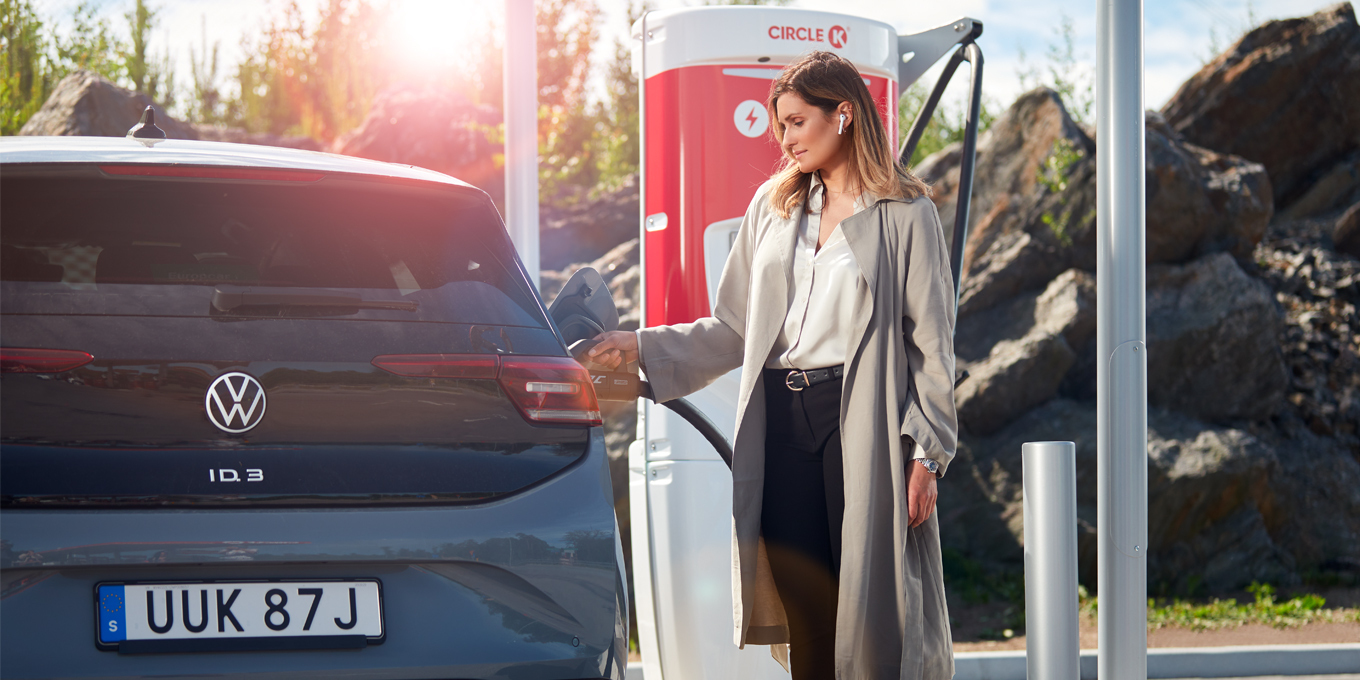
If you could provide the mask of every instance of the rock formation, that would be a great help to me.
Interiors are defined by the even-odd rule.
[[[485,190],[497,199],[503,197],[503,167],[495,161],[502,145],[492,141],[494,129],[500,122],[500,113],[488,107],[474,105],[463,95],[447,90],[398,87],[379,93],[361,125],[335,141],[330,149],[336,153],[390,162],[414,165],[451,175]]]
[[[1147,318],[1149,414],[1149,581],[1153,594],[1213,593],[1241,587],[1255,580],[1287,584],[1320,570],[1360,579],[1360,436],[1360,315],[1360,208],[1342,209],[1360,201],[1360,120],[1352,115],[1360,95],[1360,35],[1351,6],[1341,4],[1304,19],[1270,23],[1252,32],[1186,84],[1162,112],[1147,115]],[[1027,441],[1070,440],[1077,442],[1082,579],[1090,585],[1095,579],[1095,341],[1084,320],[1094,318],[1094,144],[1050,90],[1024,94],[980,139],[956,342],[957,356],[972,375],[956,393],[962,431],[958,460],[941,484],[940,507],[944,547],[1005,569],[1019,569],[1021,551],[1020,445]],[[937,187],[935,199],[947,228],[952,225],[960,150],[955,145],[926,160],[915,170]]]
[[[198,139],[198,134],[193,127],[170,117],[146,95],[130,91],[115,85],[100,75],[81,70],[71,73],[58,83],[46,102],[21,128],[19,135],[85,136],[122,137],[138,122],[147,105],[156,107],[156,123],[170,139]]]
[[[123,137],[139,120],[147,105],[156,109],[156,125],[165,131],[168,139],[193,139],[315,150],[321,150],[321,144],[307,137],[274,135],[266,133],[252,133],[241,129],[191,124],[176,120],[167,114],[147,96],[117,86],[102,76],[84,70],[74,72],[59,82],[41,109],[33,115],[20,131],[20,135]]]
[[[1147,382],[1149,403],[1213,422],[1230,422],[1237,419],[1262,420],[1274,415],[1284,403],[1288,378],[1280,347],[1283,336],[1284,316],[1265,283],[1248,276],[1227,253],[1219,253],[1181,265],[1152,265],[1147,272],[1146,335],[1148,350]]]
[[[1270,175],[1276,205],[1285,211],[1306,200],[1310,211],[1328,210],[1360,189],[1360,178],[1356,171],[1360,139],[1360,85],[1360,31],[1352,4],[1342,2],[1308,17],[1268,22],[1251,31],[1186,82],[1161,110],[1170,126],[1191,143],[1262,163]]]

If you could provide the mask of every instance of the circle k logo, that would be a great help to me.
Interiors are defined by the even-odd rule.
[[[837,25],[830,28],[828,35],[828,41],[833,47],[838,49],[843,48],[848,41],[848,31],[842,27]]]
[[[827,43],[836,49],[842,49],[848,42],[848,29],[839,25],[834,25],[830,29],[792,26],[770,26],[766,34],[772,39],[781,40],[793,40],[807,42]]]

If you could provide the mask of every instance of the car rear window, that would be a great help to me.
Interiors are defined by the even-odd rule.
[[[1,305],[7,314],[201,316],[225,320],[268,317],[315,317],[414,322],[448,322],[548,328],[547,320],[516,260],[500,219],[481,193],[460,188],[422,187],[334,175],[314,182],[267,182],[55,175],[50,172],[26,175],[11,165],[0,179],[0,205]]]

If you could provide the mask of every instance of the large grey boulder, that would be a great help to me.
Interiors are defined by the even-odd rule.
[[[1316,436],[1294,420],[1281,431],[1243,429],[1217,426],[1154,407],[1149,410],[1148,454],[1149,588],[1153,594],[1213,594],[1240,589],[1255,580],[1291,585],[1311,570],[1328,569],[1360,573],[1360,461],[1336,441]],[[1016,546],[1024,544],[1021,446],[1028,441],[1074,441],[1076,446],[1078,554],[1080,580],[1089,586],[1096,586],[1097,440],[1095,404],[1058,398],[1032,410],[989,437],[964,436],[965,465],[955,464],[940,484],[941,544],[980,562],[1006,569],[1020,569],[1023,558]]]
[[[568,205],[541,205],[540,210],[540,246],[542,267],[549,269],[559,269],[571,263],[592,261],[617,245],[639,237],[639,188],[636,175],[632,175],[618,188],[591,199]]]
[[[1270,174],[1275,204],[1287,210],[1360,148],[1360,85],[1360,30],[1353,7],[1349,2],[1333,5],[1307,17],[1268,22],[1251,31],[1185,82],[1161,110],[1171,127],[1191,143],[1262,163]],[[1360,177],[1349,174],[1350,180],[1338,174],[1334,198],[1347,194],[1346,182],[1360,182]],[[1315,197],[1319,209],[1332,207]]]
[[[503,198],[504,172],[496,164],[495,157],[502,149],[502,145],[493,139],[493,127],[501,122],[499,113],[489,107],[476,105],[462,95],[447,89],[397,86],[383,91],[376,97],[363,122],[356,128],[333,142],[331,150],[337,153],[382,161],[414,165],[451,175],[485,190],[495,198]]]
[[[1095,332],[1095,278],[1087,272],[1073,268],[1054,279],[1045,290],[1021,295],[1010,301],[961,320],[956,331],[956,353],[962,366],[970,372],[970,377],[956,391],[956,400],[961,426],[969,432],[988,435],[1026,411],[1054,397],[1076,357],[1073,347],[1083,347]]]
[[[989,434],[1030,409],[1046,401],[1055,394],[1064,376],[1075,360],[1075,353],[1060,334],[1034,334],[1019,339],[1003,341],[994,346],[987,359],[969,368],[971,376],[956,391],[955,396],[961,429],[980,434]]]
[[[959,315],[960,319],[1002,303],[1026,291],[1041,289],[1058,274],[1072,267],[1093,271],[1095,267],[1096,166],[1094,141],[1071,119],[1055,91],[1041,88],[1021,96],[980,140],[969,234],[964,253]],[[1186,143],[1156,112],[1146,118],[1147,262],[1181,262],[1215,252],[1228,252],[1245,261],[1263,235],[1273,211],[1270,182],[1263,165]],[[922,162],[916,172],[936,186],[933,198],[949,231],[952,227],[959,168],[959,148],[951,146]],[[1042,172],[1050,181],[1037,180]]]
[[[1214,252],[1228,252],[1241,260],[1249,259],[1255,245],[1262,239],[1273,212],[1271,184],[1263,165],[1213,151],[1182,141],[1157,113],[1148,113],[1146,139],[1147,171],[1145,175],[1147,214],[1146,256],[1148,262],[1180,262]]]
[[[979,139],[968,235],[963,261],[964,275],[960,293],[960,317],[991,307],[1024,291],[1041,288],[1051,279],[1073,265],[1094,269],[1094,258],[1078,254],[1094,249],[1093,224],[1094,198],[1094,142],[1068,114],[1058,94],[1049,88],[1040,88],[1022,95]],[[934,186],[934,198],[948,237],[952,238],[959,173],[959,146],[954,144],[920,163],[915,171]],[[1070,149],[1079,159],[1067,169],[1066,189],[1053,196],[1038,180],[1041,169],[1057,147]],[[1043,221],[1044,214],[1064,222],[1058,230]]]
[[[80,69],[68,75],[58,83],[46,102],[21,128],[19,135],[82,136],[122,137],[138,122],[147,105],[154,106],[156,111],[156,123],[170,139],[198,139],[199,135],[193,127],[170,117],[146,95],[133,92],[117,86],[102,76]]]
[[[1333,231],[1332,236],[1335,249],[1339,252],[1345,253],[1356,258],[1360,258],[1360,203],[1356,203],[1346,210],[1336,222]]]
[[[1055,278],[1041,291],[1032,291],[1019,295],[1005,303],[959,320],[955,331],[955,349],[958,359],[969,364],[984,360],[999,342],[1018,339],[1031,334],[1060,334],[1072,348],[1083,346],[1094,334],[1096,322],[1096,295],[1094,274],[1080,269],[1070,269]]]
[[[1298,582],[1297,561],[1271,537],[1263,511],[1272,512],[1276,500],[1269,478],[1280,473],[1280,459],[1275,449],[1243,430],[1206,428],[1204,423],[1161,411],[1149,422],[1149,539],[1150,543],[1149,582],[1179,593],[1194,591],[1200,581],[1219,589],[1242,587],[1254,581],[1291,585]]]
[[[1184,265],[1153,265],[1147,270],[1147,300],[1148,394],[1150,403],[1210,421],[1262,420],[1276,413],[1284,402],[1288,380],[1280,345],[1284,316],[1265,284],[1248,276],[1228,253],[1217,253]]]
[[[966,262],[987,249],[1000,234],[1017,228],[1009,222],[1018,218],[1022,201],[1038,188],[1038,174],[1057,141],[1064,140],[1085,154],[1095,153],[1094,142],[1068,114],[1058,93],[1043,86],[1020,96],[981,136],[978,143],[969,224],[969,252],[965,257]],[[933,184],[935,201],[948,236],[954,223],[961,145],[955,144],[922,161],[913,171]]]
[[[237,128],[193,124],[174,119],[145,95],[119,87],[102,76],[86,71],[75,71],[59,82],[41,109],[25,123],[19,134],[23,135],[123,137],[139,120],[147,105],[153,106],[156,112],[155,124],[171,139],[185,139],[284,147],[316,151],[322,150],[322,144],[308,137],[253,133]]]

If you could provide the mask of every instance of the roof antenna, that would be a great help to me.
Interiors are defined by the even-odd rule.
[[[149,104],[143,112],[139,122],[127,131],[126,136],[131,138],[146,139],[165,139],[166,135],[165,131],[156,126],[154,108]]]

